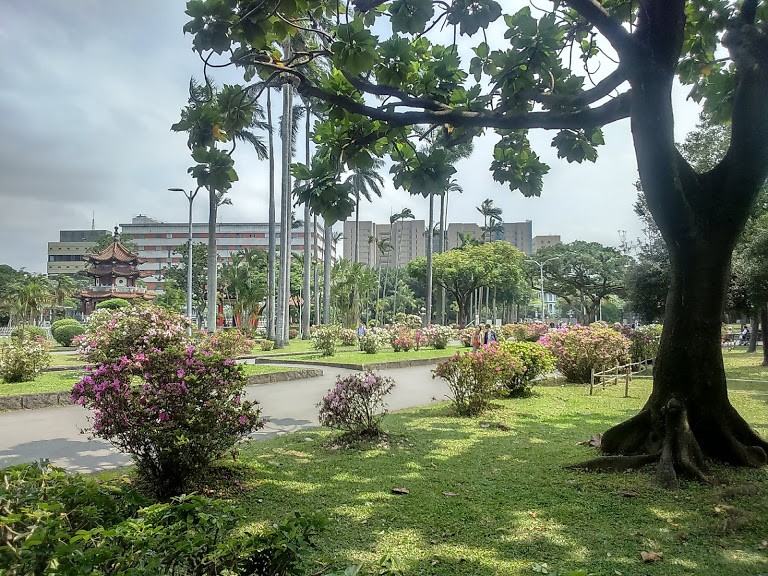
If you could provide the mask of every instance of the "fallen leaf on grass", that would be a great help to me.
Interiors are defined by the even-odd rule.
[[[399,487],[401,488],[393,488],[390,493],[402,495],[406,495],[410,493],[409,489],[408,489],[404,487]]]
[[[490,423],[486,422],[482,422],[478,425],[482,428],[490,428]]]
[[[764,540],[757,546],[758,550],[764,550],[768,548],[768,540]]]
[[[620,495],[627,498],[637,497],[638,496],[638,492],[634,490],[621,490],[617,493]]]
[[[458,494],[453,492],[445,491],[447,492],[443,492],[442,494],[447,497],[458,496]]]
[[[530,517],[536,519],[537,517],[537,512],[535,511],[529,511],[527,512]]]
[[[643,562],[647,563],[651,563],[659,561],[663,559],[663,552],[655,552],[641,551],[640,555]]]
[[[602,434],[598,433],[592,435],[590,439],[586,441],[578,442],[577,445],[584,446],[595,447],[599,448],[601,446]]]

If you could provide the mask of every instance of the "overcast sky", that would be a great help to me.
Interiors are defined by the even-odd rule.
[[[109,229],[142,213],[166,222],[186,222],[188,201],[179,193],[165,191],[170,187],[194,187],[186,169],[192,164],[184,135],[170,132],[170,125],[178,120],[180,108],[186,103],[189,77],[201,77],[202,64],[191,48],[191,37],[183,34],[185,0],[135,0],[121,2],[100,0],[0,0],[0,224],[0,262],[38,272],[45,272],[47,242],[58,240],[58,230],[90,228],[92,214],[97,228]],[[533,220],[533,235],[560,234],[565,242],[581,239],[617,246],[621,229],[630,239],[640,235],[640,225],[632,211],[637,175],[628,119],[605,128],[606,143],[596,164],[577,165],[558,160],[549,142],[555,133],[531,133],[538,154],[551,166],[540,198],[526,198],[493,181],[489,169],[495,136],[478,139],[473,157],[459,163],[457,178],[465,192],[449,199],[450,222],[483,222],[475,208],[487,197],[503,210],[503,221]],[[254,160],[242,145],[236,153],[236,168],[240,177],[230,193],[234,205],[222,207],[222,221],[263,222],[267,219],[267,164]],[[427,218],[427,200],[394,189],[389,176],[384,197],[362,207],[361,219],[382,222],[407,205],[419,219]],[[698,110],[678,94],[676,110],[678,139],[695,126]],[[195,221],[206,221],[205,201],[196,202]]]

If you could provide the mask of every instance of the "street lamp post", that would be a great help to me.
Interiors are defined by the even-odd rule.
[[[188,237],[187,244],[188,252],[186,298],[186,314],[190,321],[189,333],[191,333],[192,311],[192,280],[193,276],[192,271],[193,260],[192,255],[192,246],[193,232],[192,228],[193,220],[193,214],[192,212],[193,202],[200,188],[200,185],[193,191],[187,191],[181,188],[169,188],[168,191],[182,192],[189,202]]]
[[[544,286],[543,275],[543,267],[549,262],[560,258],[556,256],[547,259],[542,262],[532,259],[527,259],[524,261],[534,263],[538,265],[540,269],[540,294],[541,300],[542,322],[544,322],[545,318]]]

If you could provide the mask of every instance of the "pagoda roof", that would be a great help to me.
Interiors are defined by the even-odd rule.
[[[84,258],[91,262],[108,262],[113,261],[138,264],[145,262],[145,260],[139,258],[138,255],[127,249],[120,241],[117,227],[115,227],[114,238],[112,243],[104,250],[98,253],[88,255]]]
[[[151,276],[155,273],[150,270],[139,270],[134,266],[127,264],[121,264],[99,263],[79,272],[79,274],[94,277],[135,277],[142,278]]]
[[[102,300],[102,299],[119,298],[130,300],[136,299],[151,300],[155,299],[157,295],[144,291],[121,291],[119,286],[111,290],[85,290],[80,293],[80,298],[88,298]]]

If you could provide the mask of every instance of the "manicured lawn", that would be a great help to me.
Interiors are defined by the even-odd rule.
[[[253,349],[253,355],[272,355],[277,354],[315,352],[314,342],[311,340],[290,339],[288,345],[280,349],[275,349],[265,352],[258,346]],[[347,347],[343,346],[339,346],[339,350],[358,350],[357,346],[353,346]]]
[[[307,354],[298,355],[294,357],[286,355],[285,359],[295,359],[320,364],[326,363],[358,365],[372,364],[386,362],[431,358],[439,358],[451,356],[458,350],[469,351],[469,348],[452,347],[450,346],[445,349],[423,348],[417,351],[413,350],[406,352],[395,352],[390,348],[385,348],[375,354],[369,354],[362,352],[355,348],[348,351],[339,351],[333,356],[323,356],[318,352]]]
[[[0,380],[0,396],[49,392],[60,392],[70,390],[75,383],[79,380],[82,375],[82,371],[59,371],[55,372],[45,372],[41,374],[33,381],[24,382],[12,384],[8,384]],[[245,365],[244,368],[246,376],[278,372],[293,370],[289,367],[284,367],[264,365]]]
[[[0,379],[0,396],[9,396],[21,394],[27,394],[51,392],[61,392],[70,390],[75,383],[79,380],[82,375],[82,371],[57,371],[55,372],[45,372],[41,374],[33,381],[9,384]]]
[[[72,366],[81,366],[87,363],[74,352],[67,352],[64,353],[51,354],[51,367]]]
[[[274,366],[259,364],[253,365],[252,363],[243,365],[246,376],[265,374],[272,373],[289,371],[294,370],[294,368],[288,367]]]
[[[373,562],[387,554],[397,560],[406,575],[525,576],[542,572],[541,564],[559,574],[579,568],[598,575],[756,575],[768,572],[768,554],[763,550],[768,529],[768,470],[715,469],[715,474],[726,484],[715,488],[690,482],[677,492],[656,487],[651,469],[621,474],[593,474],[566,470],[563,466],[593,457],[594,449],[576,445],[637,412],[650,392],[650,380],[634,382],[630,398],[622,398],[623,389],[613,387],[589,397],[584,387],[545,386],[529,399],[501,400],[483,417],[467,419],[453,417],[445,403],[389,415],[384,423],[391,441],[364,451],[336,449],[329,432],[314,429],[245,446],[237,476],[249,489],[239,499],[245,524],[263,525],[294,513],[322,512],[332,520],[304,571],[311,575],[359,561]],[[763,436],[768,435],[768,403],[745,394],[733,394],[733,403]],[[663,561],[644,565],[639,552],[663,552]],[[392,488],[407,488],[409,494],[393,495]],[[764,393],[768,385],[758,385],[749,392]]]
[[[729,389],[739,389],[740,387],[738,380],[752,380],[768,382],[768,367],[761,367],[763,357],[762,346],[758,346],[756,353],[746,353],[746,347],[739,348],[739,346],[732,350],[722,350],[723,357],[726,374]],[[653,374],[649,368],[640,375],[649,377]]]

